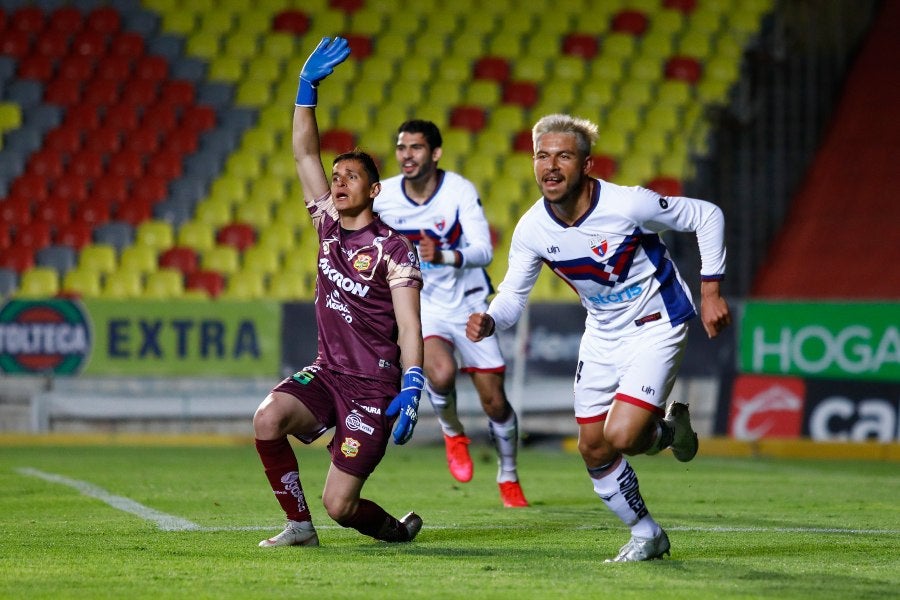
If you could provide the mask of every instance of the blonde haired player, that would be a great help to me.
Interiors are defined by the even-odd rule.
[[[597,495],[631,529],[631,538],[610,561],[638,561],[660,558],[671,550],[668,536],[651,515],[640,493],[637,477],[625,455],[655,454],[670,446],[677,460],[690,461],[699,450],[686,403],[665,404],[675,380],[687,340],[687,322],[697,314],[691,296],[659,235],[664,230],[696,232],[701,256],[701,323],[710,337],[715,337],[731,320],[729,308],[718,287],[725,270],[724,219],[721,210],[710,202],[682,197],[665,197],[642,187],[625,187],[590,177],[590,148],[598,137],[597,126],[589,121],[559,114],[542,117],[533,127],[534,173],[543,196],[521,217],[513,233],[507,273],[487,311],[471,314],[467,326],[467,336],[475,342],[517,322],[544,263],[577,292],[587,315],[575,376],[574,403],[579,430],[578,446]]]

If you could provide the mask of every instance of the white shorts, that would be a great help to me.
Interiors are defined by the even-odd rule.
[[[466,336],[465,331],[469,315],[474,312],[482,312],[486,310],[487,304],[481,307],[467,307],[461,311],[454,312],[428,311],[423,308],[421,316],[423,332],[423,338],[436,337],[441,339],[453,346],[459,358],[460,370],[464,372],[486,372],[501,373],[505,372],[505,361],[501,352],[498,339],[496,335],[488,337],[477,343],[469,340]]]
[[[663,417],[667,398],[674,384],[687,342],[687,323],[672,327],[666,324],[641,330],[639,333],[615,340],[601,338],[588,332],[582,337],[574,388],[574,404],[576,420],[580,423],[603,421],[614,400],[631,403]]]

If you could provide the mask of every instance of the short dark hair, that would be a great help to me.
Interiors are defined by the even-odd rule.
[[[419,133],[423,134],[431,149],[442,148],[442,136],[439,129],[436,124],[427,120],[417,119],[413,119],[404,122],[398,128],[398,134],[403,133]]]
[[[380,179],[378,168],[373,158],[365,152],[358,150],[354,150],[342,153],[335,157],[332,163],[332,167],[345,160],[358,160],[362,165],[370,180],[370,184],[379,183]]]

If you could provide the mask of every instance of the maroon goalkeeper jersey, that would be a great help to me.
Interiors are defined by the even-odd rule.
[[[401,376],[400,349],[397,343],[398,329],[391,294],[391,288],[410,286],[422,289],[422,278],[417,255],[410,241],[377,218],[365,228],[351,232],[341,230],[330,192],[307,206],[320,239],[317,261],[316,296],[315,303],[318,332],[318,353],[316,364],[343,373],[397,383]]]

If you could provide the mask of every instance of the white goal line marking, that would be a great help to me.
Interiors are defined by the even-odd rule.
[[[159,529],[165,531],[190,531],[207,532],[230,531],[269,531],[278,529],[278,526],[247,526],[205,527],[186,519],[158,511],[125,497],[116,495],[91,483],[28,467],[16,469],[18,473],[73,488],[86,496],[97,499],[112,507],[156,524]],[[900,530],[892,529],[857,529],[810,527],[750,527],[728,526],[700,527],[692,526],[666,526],[667,531],[678,531],[716,533],[799,533],[822,534],[879,535],[899,535]],[[429,525],[427,529],[442,530],[457,529],[470,530],[483,529],[490,530],[513,529],[527,529],[531,525],[491,525],[487,526],[454,524],[446,525]],[[580,530],[607,529],[608,527],[586,525],[575,528]],[[337,525],[317,525],[316,529],[343,529]]]

